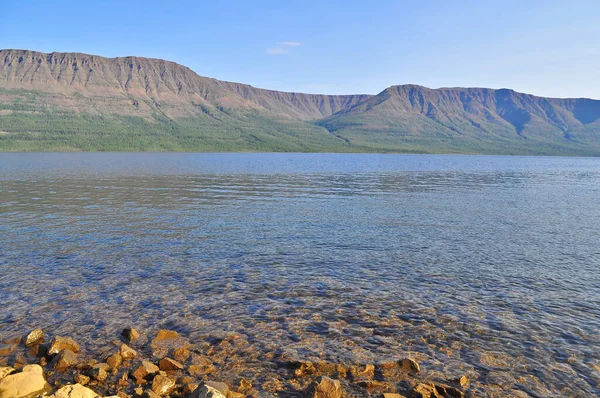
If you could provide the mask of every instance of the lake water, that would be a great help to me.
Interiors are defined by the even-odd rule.
[[[469,373],[474,394],[503,396],[521,391],[533,396],[598,396],[600,389],[600,159],[480,156],[301,154],[28,154],[0,154],[0,339],[40,326],[52,334],[71,335],[90,349],[114,338],[123,327],[133,325],[143,331],[172,328],[191,338],[222,333],[240,333],[251,348],[255,367],[268,362],[266,353],[279,351],[294,358],[369,363],[413,355],[432,377]]]

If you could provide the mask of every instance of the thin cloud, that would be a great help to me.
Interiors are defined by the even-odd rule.
[[[276,42],[277,46],[269,48],[266,50],[266,54],[269,55],[282,55],[287,54],[289,53],[289,49],[293,47],[298,47],[302,44],[300,42],[292,41],[285,41],[281,42]]]
[[[285,41],[281,42],[276,43],[279,45],[293,47],[297,47],[301,45],[301,43],[300,42],[290,41]]]

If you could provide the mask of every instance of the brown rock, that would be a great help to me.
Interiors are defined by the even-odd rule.
[[[211,381],[207,381],[198,387],[190,396],[190,398],[227,398],[230,393],[228,386],[224,383]]]
[[[184,348],[178,348],[173,351],[173,353],[174,359],[180,362],[184,362],[188,359],[190,355],[190,351],[188,349]]]
[[[366,380],[359,382],[359,385],[364,388],[368,390],[388,390],[392,387],[390,383],[384,381],[372,380]]]
[[[435,384],[436,391],[443,397],[462,398],[464,394],[463,393],[463,392],[454,387],[449,386],[440,384]]]
[[[172,339],[178,338],[179,336],[178,332],[170,330],[168,330],[162,329],[158,331],[157,335],[153,341],[158,341]]]
[[[90,377],[87,376],[82,374],[78,374],[74,377],[74,381],[79,384],[84,385],[88,384],[90,380]]]
[[[419,383],[414,387],[413,392],[413,398],[442,398],[433,384],[429,384]]]
[[[405,398],[405,396],[397,393],[383,393],[383,398]]]
[[[117,368],[121,365],[122,361],[122,356],[118,353],[114,353],[106,359],[106,363],[112,368]]]
[[[159,372],[159,368],[151,362],[147,361],[142,361],[139,367],[133,372],[133,376],[135,377],[138,384],[140,384],[144,380],[150,380]]]
[[[0,381],[0,398],[27,398],[42,395],[51,390],[51,386],[45,380],[42,367],[38,365],[27,365],[18,373],[13,373],[4,377]]]
[[[458,377],[456,378],[451,380],[452,383],[455,383],[464,388],[464,387],[468,385],[470,381],[468,377],[464,375],[460,377]]]
[[[362,366],[363,365],[354,366],[350,368],[350,372],[354,378],[361,379],[361,378],[365,378],[370,379],[374,377],[375,369],[374,365],[370,365],[369,364]]]
[[[122,331],[122,335],[127,341],[132,342],[138,339],[140,336],[139,332],[133,328],[127,328]]]
[[[160,395],[151,390],[148,390],[144,392],[143,397],[146,398],[160,398]]]
[[[411,358],[405,358],[398,362],[399,363],[403,370],[407,371],[408,372],[416,373],[420,372],[420,366],[416,361]]]
[[[120,348],[120,355],[123,359],[127,360],[129,359],[133,359],[137,356],[137,352],[125,344],[122,344]]]
[[[0,345],[0,356],[7,356],[11,354],[16,350],[17,346],[17,345],[13,343],[13,344]]]
[[[93,379],[98,381],[99,382],[103,382],[107,379],[108,375],[107,371],[111,368],[110,367],[109,365],[105,363],[98,363],[100,364],[93,365],[88,374]]]
[[[175,382],[167,376],[157,375],[154,379],[152,385],[152,389],[157,395],[163,396],[168,394],[175,389]]]
[[[295,377],[303,377],[312,374],[316,372],[316,369],[313,363],[309,361],[301,361],[294,364],[296,368],[294,372]]]
[[[338,380],[334,380],[326,376],[320,376],[314,381],[310,384],[306,391],[306,396],[312,398],[341,398],[343,393],[340,381]]]
[[[199,384],[197,383],[186,383],[183,388],[183,392],[184,396],[187,396],[191,394],[198,388]]]
[[[180,370],[184,368],[184,366],[180,363],[170,358],[164,358],[159,362],[159,366],[160,370],[167,371],[176,370]]]
[[[80,348],[79,344],[75,342],[71,337],[65,337],[57,336],[53,338],[48,349],[48,355],[53,355],[57,354],[66,349],[68,349],[75,353],[79,352]]]
[[[44,337],[44,335],[43,330],[38,328],[39,329],[35,329],[29,333],[26,337],[25,341],[25,345],[26,347],[30,347],[43,343]]]
[[[237,392],[247,395],[251,393],[253,389],[253,387],[252,383],[248,380],[244,378],[240,378],[239,385],[237,389]]]
[[[68,349],[64,349],[52,360],[53,368],[59,371],[63,371],[72,367],[79,363],[78,359],[77,354]]]

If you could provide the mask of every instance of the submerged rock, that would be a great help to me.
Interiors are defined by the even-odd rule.
[[[159,330],[154,340],[152,341],[160,341],[165,340],[178,338],[179,337],[179,333],[175,331],[162,329],[160,330]]]
[[[123,359],[127,360],[128,359],[133,359],[137,356],[137,352],[125,344],[122,344],[120,348],[120,354],[122,358]]]
[[[0,382],[0,398],[27,398],[42,395],[51,390],[50,386],[46,381],[44,377],[43,368],[38,365],[27,365],[18,373],[13,373],[4,377]]]
[[[420,366],[414,359],[410,358],[405,358],[398,362],[399,363],[403,370],[407,371],[408,372],[416,373],[420,372]]]
[[[67,349],[75,353],[79,352],[80,348],[79,344],[75,342],[72,338],[68,337],[56,336],[52,340],[48,349],[47,355],[54,355],[59,353],[62,351]]]
[[[138,331],[133,328],[125,328],[121,333],[122,335],[127,341],[132,342],[136,340],[140,337],[140,333]]]
[[[13,344],[0,345],[0,356],[7,356],[11,354],[16,350],[17,346],[17,345],[13,343]]]
[[[321,376],[310,384],[306,391],[306,396],[310,398],[341,398],[343,393],[340,381],[338,380],[334,380],[326,376]]]
[[[77,355],[72,351],[68,349],[65,349],[58,354],[52,361],[53,367],[56,370],[63,371],[70,368],[74,366],[79,362]]]
[[[121,364],[123,359],[121,355],[119,353],[115,353],[106,358],[106,363],[112,368],[118,368]]]
[[[28,347],[43,343],[44,338],[44,334],[43,330],[38,328],[39,329],[35,329],[29,333],[26,337],[25,342],[25,346]]]
[[[98,363],[100,364],[93,365],[88,374],[91,378],[99,382],[103,382],[107,379],[108,375],[107,371],[111,368],[110,367],[109,365],[105,363]]]

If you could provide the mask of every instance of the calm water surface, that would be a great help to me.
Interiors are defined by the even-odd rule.
[[[600,388],[600,159],[470,156],[296,154],[0,154],[0,338],[38,327],[72,336],[91,347],[100,340],[111,340],[123,326],[134,325],[143,330],[173,328],[190,337],[234,331],[245,336],[257,352],[283,351],[301,359],[325,358],[333,361],[376,362],[414,354],[434,377],[459,371],[472,375],[474,390],[485,396],[519,390],[533,396],[597,396]]]

